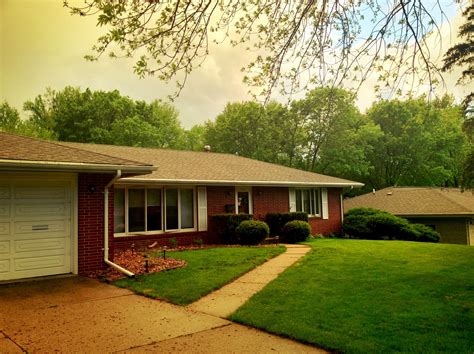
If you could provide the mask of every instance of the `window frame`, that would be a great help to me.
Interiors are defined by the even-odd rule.
[[[149,235],[173,233],[193,232],[197,231],[197,208],[196,187],[194,186],[183,185],[175,186],[162,186],[124,185],[114,186],[114,189],[119,189],[124,190],[125,226],[123,233],[114,233],[114,237],[130,237],[144,235]],[[145,200],[144,204],[145,214],[145,231],[141,231],[129,232],[129,189],[143,189],[145,192]],[[160,190],[161,225],[161,230],[147,230],[148,226],[148,190]],[[178,201],[177,205],[178,213],[178,229],[166,229],[166,209],[165,205],[166,201],[166,189],[178,189]],[[192,208],[193,222],[193,228],[181,228],[181,190],[192,190],[193,202]],[[114,209],[114,218],[115,216],[115,207]]]
[[[307,213],[309,217],[322,217],[322,205],[321,188],[294,188],[295,198],[295,208],[296,212],[304,212],[304,198],[303,196],[305,191],[309,192],[309,209]],[[298,204],[297,202],[298,198],[296,197],[299,192],[300,194],[300,202],[301,210],[298,210]],[[315,205],[318,213],[315,213]]]

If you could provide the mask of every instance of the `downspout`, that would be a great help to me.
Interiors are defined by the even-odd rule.
[[[109,226],[108,218],[109,220],[108,211],[109,204],[108,201],[109,193],[109,189],[121,176],[121,170],[117,170],[117,172],[113,179],[104,187],[104,262],[114,268],[130,277],[134,277],[134,273],[133,273],[109,260],[109,236],[108,238],[109,229],[108,224]]]

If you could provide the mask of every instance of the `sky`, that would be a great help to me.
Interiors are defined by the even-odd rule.
[[[138,100],[150,101],[154,99],[164,99],[175,91],[174,83],[167,84],[152,77],[140,79],[132,71],[133,59],[110,59],[105,57],[96,62],[85,61],[84,55],[92,53],[90,49],[104,29],[96,28],[96,18],[74,16],[70,15],[69,10],[63,7],[61,0],[0,0],[0,101],[6,100],[10,104],[21,110],[23,103],[44,92],[48,86],[58,91],[67,86],[78,86],[84,89],[88,87],[94,90],[111,90],[118,89],[122,94]],[[253,56],[240,47],[234,48],[227,44],[215,46],[202,67],[192,72],[180,96],[172,103],[180,111],[180,119],[184,127],[188,128],[214,118],[221,113],[228,102],[251,100],[247,86],[243,83],[240,68],[249,63]],[[452,45],[459,25],[462,21],[460,14],[454,9],[448,9],[447,13],[451,16],[450,23],[442,26],[441,30],[445,49]],[[357,103],[361,110],[365,110],[375,99],[374,87],[377,79],[373,76],[366,81],[359,92]],[[459,100],[467,94],[467,88],[456,86],[455,82],[459,74],[458,70],[445,77],[446,87],[438,87],[436,93],[450,92]]]

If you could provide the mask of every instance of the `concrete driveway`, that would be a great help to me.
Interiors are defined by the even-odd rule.
[[[62,278],[0,285],[0,353],[19,352],[99,352],[148,351],[164,353],[182,352],[205,353],[246,353],[285,352],[289,353],[308,352],[322,352],[315,348],[275,336],[247,327],[238,325],[223,319],[170,304],[136,295],[129,291],[82,277]]]

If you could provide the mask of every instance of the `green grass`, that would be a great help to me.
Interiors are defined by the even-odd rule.
[[[231,316],[232,320],[333,350],[352,353],[383,352],[435,352],[474,353],[474,247],[454,245],[406,242],[323,239],[307,243],[314,249],[304,259],[271,283]]]
[[[185,305],[193,302],[228,283],[271,258],[285,251],[285,247],[236,247],[234,248],[217,248],[172,252],[166,252],[169,257],[177,259],[182,259],[187,262],[187,266],[183,268],[139,276],[135,279],[122,279],[114,282],[115,285],[129,289],[149,297],[162,299],[180,305]]]

